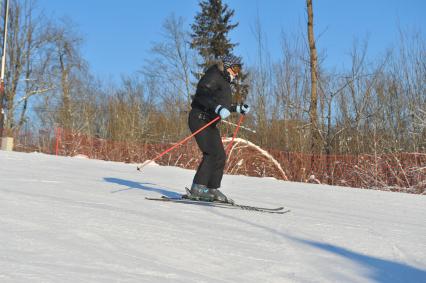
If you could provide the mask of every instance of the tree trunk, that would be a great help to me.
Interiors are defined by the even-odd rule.
[[[311,153],[319,153],[321,150],[321,139],[318,131],[319,131],[317,111],[318,100],[317,93],[317,52],[315,42],[313,27],[313,15],[312,0],[307,0],[308,24],[308,37],[310,53],[310,62],[311,84],[311,97],[309,113],[311,126],[310,125],[311,147]]]

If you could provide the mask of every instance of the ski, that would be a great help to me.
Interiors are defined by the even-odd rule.
[[[186,204],[190,204],[204,206],[216,207],[234,209],[239,209],[244,210],[261,212],[277,214],[282,214],[290,212],[290,210],[284,210],[284,207],[270,208],[261,207],[246,205],[228,203],[203,201],[187,199],[188,198],[172,198],[164,196],[158,198],[145,197],[148,200],[159,201],[172,202]]]
[[[246,205],[242,205],[233,203],[215,202],[217,201],[212,202],[204,201],[200,201],[206,203],[208,203],[221,204],[227,206],[233,206],[241,208],[255,208],[263,210],[274,211],[280,211],[284,209],[284,207],[269,208],[253,206]],[[182,195],[182,197],[180,198],[168,198],[169,197],[162,196],[162,198],[166,198],[173,200],[186,200],[201,202],[199,201],[197,200],[192,200],[187,197],[187,195]]]

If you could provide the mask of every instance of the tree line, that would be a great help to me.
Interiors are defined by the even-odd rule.
[[[146,64],[122,77],[120,83],[114,84],[95,77],[81,52],[84,41],[72,21],[67,19],[53,19],[44,15],[35,0],[11,0],[9,19],[6,63],[5,90],[0,99],[4,111],[3,134],[7,135],[19,132],[37,132],[58,127],[78,133],[116,141],[150,143],[167,143],[174,142],[188,135],[187,116],[197,80],[204,69],[222,56],[234,52],[235,45],[228,36],[231,29],[238,33],[238,24],[233,19],[235,11],[221,0],[202,0],[192,23],[187,23],[179,16],[171,15],[165,19],[161,28],[163,39],[153,44]],[[409,31],[399,27],[399,41],[390,49],[371,59],[368,55],[368,40],[354,40],[350,53],[351,65],[344,70],[329,69],[324,66],[324,54],[315,49],[325,50],[327,46],[319,46],[314,37],[314,23],[309,12],[305,30],[292,35],[282,34],[281,38],[273,39],[281,42],[282,52],[279,60],[272,60],[265,45],[265,34],[259,17],[253,21],[253,36],[256,41],[257,58],[252,65],[244,64],[244,74],[234,86],[234,102],[247,102],[253,108],[244,125],[257,133],[241,130],[240,136],[262,147],[291,152],[334,154],[351,154],[405,152],[426,152],[426,45],[423,31]],[[307,12],[313,11],[311,1],[307,0]],[[230,127],[225,123],[220,127]]]

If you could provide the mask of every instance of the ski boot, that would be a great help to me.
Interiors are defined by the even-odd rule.
[[[231,199],[225,196],[221,191],[216,188],[208,188],[210,195],[211,193],[214,197],[214,201],[225,203],[235,204],[233,203],[235,202]]]
[[[192,200],[196,200],[212,202],[215,200],[215,197],[205,185],[197,184],[193,183],[190,190],[187,190],[187,198]]]

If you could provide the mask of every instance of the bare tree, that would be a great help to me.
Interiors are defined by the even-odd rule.
[[[195,51],[190,49],[190,37],[188,32],[184,28],[184,22],[182,18],[178,18],[173,14],[164,21],[162,29],[163,41],[154,43],[151,49],[151,59],[146,61],[141,72],[144,78],[147,95],[152,98],[160,110],[152,117],[157,125],[155,133],[151,133],[159,140],[166,141],[171,141],[175,140],[188,132],[187,123],[187,112],[190,106],[194,92],[193,75],[198,67],[196,60],[196,55]],[[150,112],[153,115],[155,111]]]
[[[191,102],[191,96],[194,91],[194,87],[191,81],[191,71],[196,67],[195,56],[189,45],[189,35],[184,29],[184,22],[182,18],[177,18],[173,14],[164,20],[162,32],[164,41],[155,43],[151,50],[153,59],[147,61],[147,63],[142,72],[148,76],[160,82],[170,93],[165,95],[173,97],[174,102],[180,102],[176,105],[182,110],[188,108]]]
[[[35,18],[36,2],[33,0],[20,1],[16,0],[11,2],[10,11],[10,22],[8,31],[7,68],[5,82],[6,119],[5,128],[11,129],[22,126],[25,121],[25,115],[30,97],[39,94],[46,93],[52,86],[43,74],[46,72],[49,60],[49,54],[44,51],[49,42],[48,30],[51,24],[41,13]],[[19,121],[15,123],[15,116],[17,108],[22,105]]]
[[[426,40],[423,32],[416,30],[405,30],[399,27],[399,43],[393,55],[390,70],[391,78],[396,81],[394,85],[395,94],[401,101],[401,107],[406,111],[399,111],[401,119],[404,121],[398,131],[399,135],[399,139],[406,142],[400,146],[414,152],[426,149],[426,132],[424,126],[426,120],[424,114],[426,110]]]
[[[318,59],[316,47],[315,43],[314,28],[313,13],[312,0],[307,0],[307,4],[308,24],[308,36],[310,55],[310,63],[311,85],[311,96],[309,113],[310,117],[311,139],[311,149],[312,153],[317,153],[321,151],[321,142],[319,134],[319,130],[317,110],[318,105],[317,82],[318,66],[317,68]]]
[[[271,120],[278,115],[278,109],[277,104],[274,104],[271,100],[273,99],[272,66],[270,62],[270,58],[266,44],[266,36],[262,28],[259,17],[258,15],[254,23],[253,32],[257,45],[257,51],[256,66],[250,70],[250,84],[251,86],[249,94],[249,98],[253,103],[253,114],[257,130],[257,143],[261,146],[271,145],[271,138],[274,134],[271,131]]]
[[[283,140],[280,141],[282,148],[289,151],[306,152],[309,148],[306,141],[309,133],[304,126],[306,118],[306,93],[309,83],[309,72],[303,59],[306,51],[301,36],[294,35],[291,39],[288,35],[282,34],[282,59],[275,67],[276,84],[274,92],[281,110],[282,116],[282,128],[280,131],[283,135]]]
[[[52,45],[54,53],[53,75],[56,82],[56,88],[59,101],[59,112],[57,118],[57,122],[67,129],[74,129],[73,113],[77,108],[73,105],[72,96],[77,87],[81,82],[79,75],[82,72],[87,68],[84,60],[80,54],[80,46],[82,39],[72,29],[73,24],[69,19],[65,19],[53,29],[52,34],[53,41]]]
[[[122,78],[122,84],[118,89],[114,90],[113,94],[109,96],[107,103],[107,117],[106,124],[108,133],[106,137],[115,140],[132,142],[147,138],[148,132],[154,130],[150,125],[153,108],[148,98],[145,94],[144,87],[141,79],[135,75]]]

